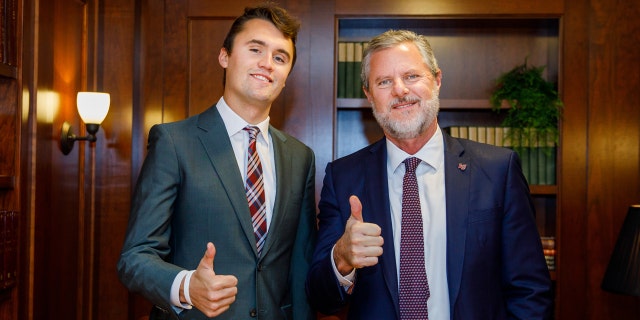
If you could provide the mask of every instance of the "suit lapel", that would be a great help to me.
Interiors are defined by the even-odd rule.
[[[381,266],[385,284],[393,300],[396,312],[399,316],[398,303],[398,298],[397,273],[393,241],[393,235],[388,188],[386,139],[383,138],[370,148],[370,159],[365,159],[364,163],[370,164],[365,167],[365,179],[364,194],[368,195],[367,202],[372,205],[366,210],[363,202],[363,219],[376,224],[381,227],[383,239],[387,239],[383,245],[383,250],[384,254],[378,259]]]
[[[447,240],[447,274],[450,302],[450,306],[454,306],[460,289],[461,277],[464,259],[469,205],[469,198],[470,178],[475,169],[472,165],[471,160],[464,152],[464,148],[458,141],[443,133],[445,145],[445,176]]]
[[[251,246],[255,255],[257,255],[257,249],[255,245],[255,239],[245,192],[241,174],[240,174],[231,143],[229,139],[225,124],[214,105],[199,116],[197,124],[199,131],[198,136],[221,182],[248,241],[254,245]]]
[[[285,216],[290,212],[286,209],[290,199],[288,191],[292,184],[290,175],[286,174],[292,172],[291,168],[292,162],[291,163],[292,156],[286,146],[286,137],[277,130],[270,126],[269,130],[272,138],[272,147],[274,151],[276,178],[276,196],[273,210],[272,219],[267,236],[265,244],[262,251],[261,259],[266,255],[272,246],[276,238],[277,233],[272,231],[280,230],[280,226],[285,220]]]

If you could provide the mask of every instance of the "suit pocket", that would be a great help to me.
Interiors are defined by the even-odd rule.
[[[485,247],[493,248],[500,240],[501,235],[502,213],[502,207],[496,207],[496,208],[485,210],[472,212],[469,214],[468,227],[469,240],[473,241],[473,245],[478,249],[487,248]]]

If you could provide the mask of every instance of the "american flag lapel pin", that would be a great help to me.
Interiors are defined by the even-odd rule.
[[[461,163],[458,164],[458,169],[462,171],[465,171],[467,167],[467,164]]]

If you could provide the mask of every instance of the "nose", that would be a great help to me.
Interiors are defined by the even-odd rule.
[[[409,88],[405,85],[404,81],[402,81],[399,79],[395,79],[393,85],[393,94],[399,97],[401,97],[409,93]]]
[[[270,54],[264,54],[260,59],[258,63],[259,67],[268,70],[272,70],[273,66],[273,56]]]

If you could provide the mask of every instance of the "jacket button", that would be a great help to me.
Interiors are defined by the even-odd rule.
[[[263,265],[262,264],[258,264],[257,267],[257,271],[262,271],[263,267]]]
[[[249,315],[251,315],[249,316],[253,318],[257,317],[257,312],[255,308],[253,310],[252,308]]]

